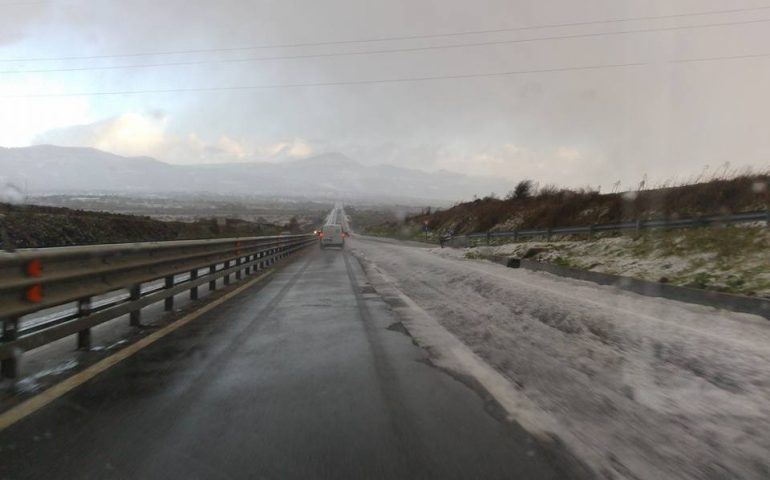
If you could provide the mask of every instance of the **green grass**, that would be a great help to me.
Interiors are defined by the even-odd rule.
[[[769,247],[766,243],[766,233],[760,228],[748,228],[733,225],[724,227],[696,228],[685,230],[657,231],[651,231],[637,237],[632,250],[634,255],[639,257],[668,256],[684,256],[696,252],[706,252],[714,254],[717,258],[726,259],[731,259],[743,256],[746,252]]]

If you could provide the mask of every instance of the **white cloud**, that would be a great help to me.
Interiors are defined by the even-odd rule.
[[[310,143],[300,138],[295,138],[274,142],[252,144],[224,134],[213,140],[208,140],[196,133],[181,135],[172,133],[169,128],[169,118],[162,112],[153,111],[148,113],[129,113],[87,124],[49,130],[35,138],[33,143],[47,143],[64,146],[90,147],[125,156],[150,156],[166,162],[182,164],[197,163],[218,163],[280,160],[307,157],[315,151]]]
[[[576,148],[570,147],[559,147],[556,151],[557,157],[568,162],[575,162],[581,159],[582,155],[580,151]]]
[[[295,158],[302,158],[307,157],[314,153],[314,148],[306,141],[299,138],[294,138],[287,141],[282,141],[260,145],[255,148],[255,154],[260,157],[268,159]]]
[[[39,132],[92,121],[88,99],[81,97],[38,98],[23,97],[23,95],[34,93],[36,89],[45,88],[55,91],[60,91],[56,86],[44,81],[11,81],[0,77],[0,92],[20,96],[16,98],[11,97],[0,99],[0,145],[8,147],[23,146],[28,145]]]
[[[160,148],[169,141],[165,131],[165,120],[134,113],[130,113],[115,118],[110,121],[103,123],[95,130],[91,146],[98,149],[129,156],[145,155]]]

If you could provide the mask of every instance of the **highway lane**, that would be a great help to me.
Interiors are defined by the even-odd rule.
[[[548,457],[524,431],[498,419],[478,395],[453,378],[429,365],[426,354],[395,328],[398,318],[369,285],[355,259],[342,249],[311,250],[261,284],[209,312],[23,420],[0,432],[0,477],[5,478],[410,478],[520,478],[524,479],[569,478],[548,463]]]

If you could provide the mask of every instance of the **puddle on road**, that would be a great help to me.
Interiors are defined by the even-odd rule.
[[[77,367],[79,363],[75,360],[69,360],[61,364],[41,371],[16,382],[15,388],[16,392],[25,395],[33,394],[39,391],[42,387],[40,380],[48,376],[54,376],[63,374]]]

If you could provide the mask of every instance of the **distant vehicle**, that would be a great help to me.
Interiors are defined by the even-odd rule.
[[[345,233],[340,225],[331,224],[323,226],[319,235],[320,239],[320,248],[324,248],[327,246],[338,246],[342,249],[344,247],[345,237]]]

